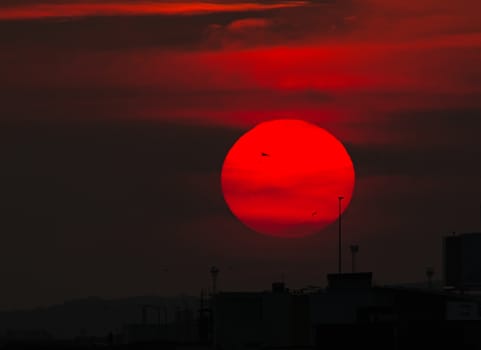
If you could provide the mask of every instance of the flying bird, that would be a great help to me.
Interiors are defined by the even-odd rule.
[[[264,152],[261,152],[261,156],[264,157],[269,157],[270,155]]]

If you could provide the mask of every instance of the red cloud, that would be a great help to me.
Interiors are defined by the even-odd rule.
[[[243,2],[222,3],[202,2],[165,2],[144,1],[133,3],[128,2],[108,3],[63,3],[55,4],[49,3],[18,6],[11,6],[3,8],[0,12],[0,20],[12,20],[35,19],[63,17],[102,16],[121,15],[189,15],[222,12],[253,11],[302,6],[307,3],[303,1],[277,2],[269,3]]]
[[[233,31],[238,31],[256,29],[260,29],[268,27],[270,25],[270,21],[266,19],[262,18],[247,18],[239,20],[238,20],[231,23],[228,27],[228,28]]]

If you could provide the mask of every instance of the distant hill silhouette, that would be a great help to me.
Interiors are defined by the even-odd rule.
[[[104,336],[113,331],[120,330],[124,324],[141,323],[142,319],[142,305],[154,305],[162,307],[161,322],[174,322],[180,310],[191,309],[196,314],[199,304],[199,299],[191,296],[163,297],[151,296],[141,296],[128,298],[111,300],[94,297],[73,300],[48,307],[29,310],[0,312],[0,336],[4,336],[9,330],[44,330],[50,333],[53,337],[58,339],[82,336]],[[147,314],[147,321],[153,323],[157,322],[157,315],[153,312]]]

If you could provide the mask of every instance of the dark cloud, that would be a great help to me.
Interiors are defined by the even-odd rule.
[[[464,176],[471,181],[475,177],[481,176],[481,166],[477,160],[481,155],[481,141],[478,136],[478,131],[481,127],[481,109],[425,109],[390,113],[383,121],[379,121],[376,127],[378,135],[394,135],[390,143],[385,137],[381,142],[377,142],[374,136],[371,142],[355,143],[347,145],[355,162],[358,176],[364,177],[373,176],[398,176],[441,177]],[[363,133],[362,125],[358,124],[359,131]]]
[[[57,18],[35,18],[13,21],[0,21],[0,47],[9,48],[25,47],[43,49],[55,48],[64,50],[106,50],[144,48],[164,48],[190,50],[194,49],[219,48],[232,45],[247,47],[262,45],[273,45],[300,40],[304,42],[309,38],[322,34],[333,35],[333,28],[338,32],[347,29],[351,25],[343,19],[355,12],[353,1],[319,1],[293,7],[266,9],[245,10],[241,8],[237,10],[197,14],[173,14],[169,15],[155,14],[136,15],[134,10],[133,15],[89,16]],[[255,1],[251,4],[275,5],[276,2]],[[226,2],[229,6],[236,3]]]
[[[180,108],[188,109],[197,120],[214,118],[206,110],[212,109],[233,114],[238,110],[248,106],[255,106],[270,109],[277,109],[281,98],[285,107],[292,108],[306,103],[315,105],[329,103],[333,98],[326,93],[317,91],[277,92],[269,89],[209,90],[210,89],[188,91],[176,90],[166,87],[150,88],[146,87],[132,88],[93,88],[44,88],[40,91],[36,88],[29,87],[25,88],[18,87],[9,89],[0,89],[0,120],[7,121],[42,121],[55,120],[59,121],[110,120],[141,118],[147,117],[156,120],[175,120],[175,116],[165,114]],[[271,118],[275,118],[274,112]],[[233,125],[235,121],[233,116]]]
[[[182,16],[178,15],[168,16],[123,16],[89,17],[72,20],[48,20],[40,21],[36,20],[20,21],[0,21],[0,45],[4,47],[22,47],[50,49],[55,48],[65,51],[98,50],[107,50],[158,47],[165,48],[191,49],[199,46],[204,38],[206,30],[211,23],[225,24],[252,14],[241,12],[228,14],[212,14],[197,16]]]
[[[356,164],[357,174],[359,177],[378,176],[394,176],[398,175],[417,176],[428,176],[439,177],[457,176],[460,174],[467,174],[466,177],[481,176],[481,165],[476,160],[480,158],[481,152],[479,148],[468,149],[464,146],[438,147],[414,146],[410,147],[406,147],[383,145],[352,145],[349,147],[352,156]]]
[[[356,28],[355,15],[359,10],[355,1],[311,1],[304,6],[279,9],[263,14],[243,17],[225,24],[215,23],[208,27],[204,41],[207,48],[225,48],[269,46],[292,44],[303,44],[328,40],[333,38],[337,38],[351,32]]]

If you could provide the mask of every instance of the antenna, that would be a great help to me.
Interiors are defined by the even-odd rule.
[[[217,290],[217,280],[219,272],[219,270],[217,267],[213,266],[212,266],[210,270],[211,275],[212,279],[212,294],[213,296],[216,294]]]
[[[355,244],[357,245],[351,245],[350,248],[352,259],[352,273],[355,273],[356,271],[356,263],[355,265],[356,260],[356,256],[359,251],[359,245]]]

